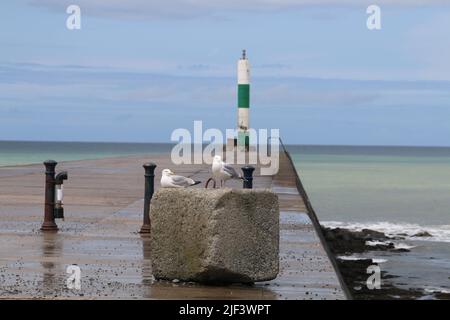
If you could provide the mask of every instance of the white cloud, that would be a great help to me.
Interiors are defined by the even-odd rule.
[[[111,106],[118,105],[157,106],[161,104],[181,106],[192,106],[196,108],[222,106],[234,106],[236,99],[235,77],[204,77],[162,76],[153,74],[126,72],[89,68],[72,69],[22,64],[18,67],[14,65],[0,65],[0,78],[0,107],[11,107],[10,103],[35,106],[36,101],[47,106],[58,104],[91,107],[99,103]],[[351,107],[394,104],[401,105],[448,106],[450,95],[448,88],[449,82],[414,82],[354,81],[288,78],[256,78],[252,87],[252,104],[259,107],[289,106],[318,107],[322,106]]]
[[[238,0],[164,0],[76,0],[28,0],[27,2],[35,6],[41,7],[45,7],[56,10],[61,10],[74,2],[81,7],[83,14],[105,17],[121,18],[128,19],[163,19],[167,18],[178,19],[188,19],[207,16],[223,16],[231,12],[257,12],[280,11],[299,9],[310,7],[336,6],[341,7],[361,7],[370,5],[375,3],[380,6],[409,6],[450,5],[450,0]]]

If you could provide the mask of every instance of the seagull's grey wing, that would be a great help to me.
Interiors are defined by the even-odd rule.
[[[176,185],[181,186],[188,186],[192,184],[193,182],[193,180],[189,178],[182,176],[175,175],[171,175],[172,182]]]
[[[224,172],[228,174],[233,178],[239,178],[239,176],[235,169],[231,166],[227,164],[224,164],[223,167]]]

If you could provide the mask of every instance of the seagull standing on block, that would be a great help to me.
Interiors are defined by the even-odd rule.
[[[233,167],[226,163],[222,161],[222,160],[221,156],[217,155],[213,158],[212,168],[212,172],[213,176],[215,179],[219,179],[221,183],[221,187],[225,186],[225,182],[230,179],[238,179],[245,180],[244,178],[237,173]]]
[[[164,169],[162,172],[161,183],[161,187],[166,188],[179,188],[188,187],[199,184],[202,182],[200,181],[194,181],[193,179],[182,176],[176,175],[169,169]]]

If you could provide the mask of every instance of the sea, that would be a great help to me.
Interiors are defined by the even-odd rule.
[[[0,166],[12,166],[42,163],[46,160],[51,159],[56,161],[85,160],[147,154],[154,154],[166,152],[170,152],[174,145],[167,143],[120,143],[98,142],[43,142],[21,141],[0,141]]]
[[[297,170],[322,225],[333,228],[339,227],[354,230],[371,229],[383,232],[390,236],[405,238],[394,242],[397,248],[410,249],[406,253],[375,251],[349,257],[354,259],[365,258],[377,259],[382,270],[399,277],[388,279],[397,287],[420,289],[425,292],[424,298],[431,297],[433,292],[450,293],[450,148],[432,147],[321,146],[288,146]],[[421,237],[414,236],[425,231],[431,236]]]
[[[360,230],[366,228],[384,232],[391,236],[400,236],[404,239],[394,241],[397,248],[405,248],[411,251],[403,253],[380,251],[372,251],[346,258],[372,258],[379,262],[382,270],[398,277],[389,280],[399,287],[422,289],[431,296],[433,292],[450,292],[450,148],[430,147],[323,146],[310,146],[288,145],[287,148],[290,153],[321,224],[328,227],[341,227],[353,230]],[[141,143],[109,143],[0,141],[0,167],[41,163],[47,159],[62,161],[90,159],[169,152],[172,148],[173,144]],[[418,232],[428,232],[431,236],[423,237],[414,237]]]

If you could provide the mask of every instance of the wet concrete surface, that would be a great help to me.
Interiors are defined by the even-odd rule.
[[[37,165],[0,168],[0,299],[345,299],[335,272],[306,213],[302,199],[297,191],[290,166],[284,156],[280,158],[280,172],[276,177],[259,176],[255,170],[254,186],[258,188],[271,188],[279,194],[281,212],[280,275],[274,280],[253,285],[208,286],[192,283],[157,281],[152,277],[150,258],[151,244],[148,236],[137,233],[142,224],[144,173],[142,164],[151,160],[158,165],[156,172],[156,188],[159,187],[160,172],[165,168],[173,168],[177,173],[205,181],[209,176],[209,165],[182,165],[175,168],[170,163],[169,155],[153,155],[148,157],[141,156],[66,162],[57,165],[57,171],[65,170],[69,171],[69,179],[65,184],[65,221],[56,220],[60,230],[56,233],[43,233],[39,231],[43,218],[44,180],[44,165]],[[81,290],[68,289],[66,285],[66,267],[74,263],[81,268]],[[228,187],[242,188],[241,182],[227,182]]]

